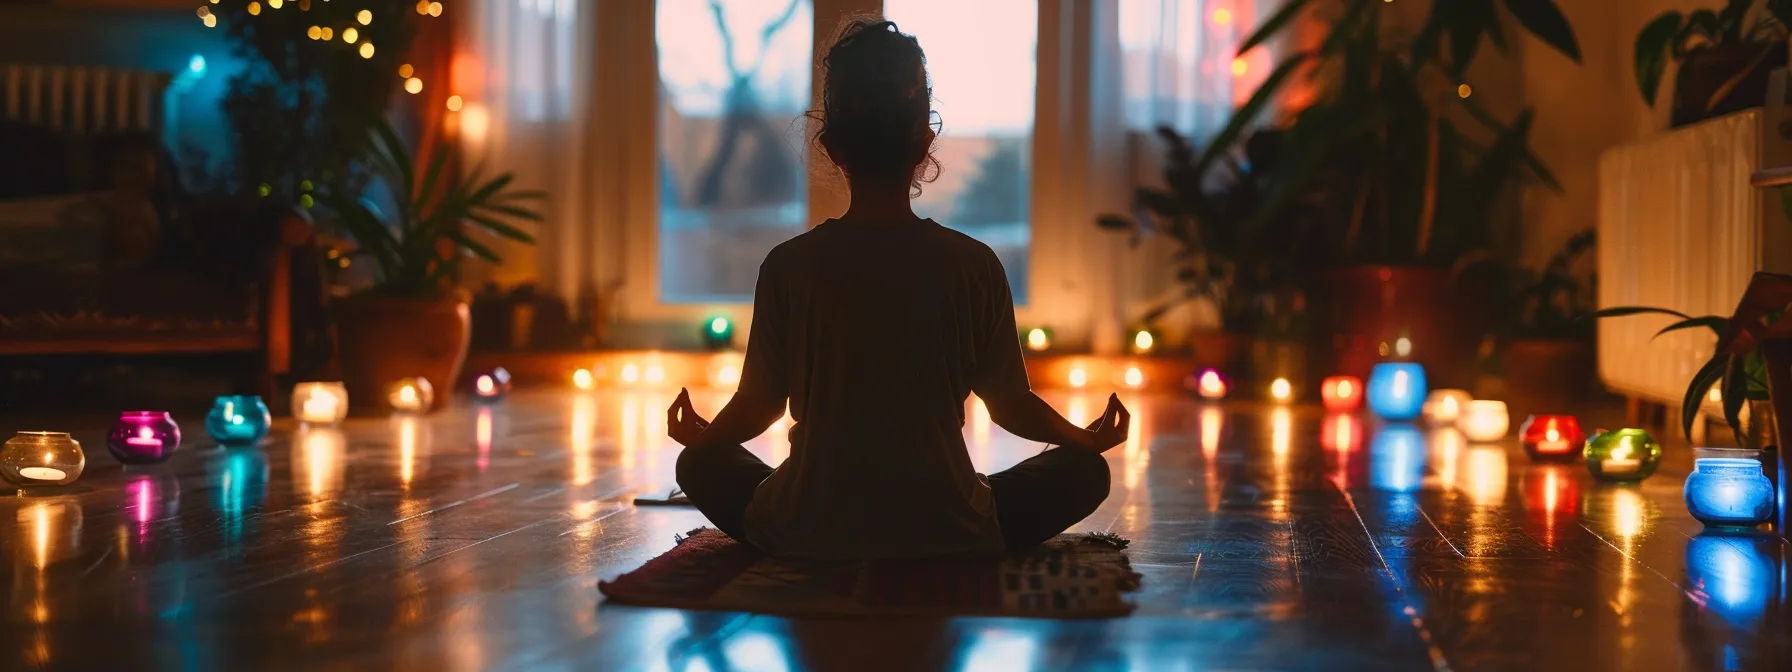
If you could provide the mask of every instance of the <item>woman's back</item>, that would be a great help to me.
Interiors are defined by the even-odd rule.
[[[755,314],[748,367],[779,368],[774,374],[746,377],[785,382],[795,423],[789,461],[761,485],[747,516],[748,534],[756,544],[775,554],[802,557],[900,557],[1000,551],[1001,543],[988,484],[973,470],[962,437],[964,401],[973,388],[1026,387],[1006,281],[996,256],[983,244],[928,220],[849,222],[831,220],[775,249],[761,268],[760,305],[773,306],[772,315]]]

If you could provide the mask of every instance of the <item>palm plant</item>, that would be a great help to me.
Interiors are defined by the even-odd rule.
[[[371,259],[375,278],[367,293],[399,297],[432,297],[441,293],[457,276],[462,262],[472,256],[495,264],[502,261],[494,249],[470,236],[470,229],[480,229],[499,238],[533,244],[533,236],[511,223],[517,220],[540,222],[543,217],[528,204],[545,199],[544,191],[511,189],[514,176],[507,172],[486,180],[478,167],[466,172],[450,168],[451,154],[439,145],[432,153],[421,176],[416,173],[413,155],[389,123],[377,122],[367,167],[388,190],[393,212],[387,213],[359,190],[341,180],[325,186],[318,195],[356,245],[350,255]]]
[[[1749,17],[1755,0],[1729,0],[1721,10],[1701,9],[1685,14],[1678,11],[1668,11],[1656,17],[1639,32],[1634,46],[1636,78],[1644,100],[1652,105],[1655,101],[1661,79],[1669,62],[1678,62],[1701,50],[1725,47],[1753,48],[1755,55],[1741,69],[1721,84],[1704,105],[1705,110],[1711,110],[1758,68],[1771,67],[1767,61],[1775,46],[1787,36],[1782,21],[1792,8],[1783,0],[1768,0],[1766,16]]]

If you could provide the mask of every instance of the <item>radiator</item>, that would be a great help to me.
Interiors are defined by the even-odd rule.
[[[1660,306],[1692,315],[1730,315],[1755,270],[1792,271],[1792,238],[1776,192],[1751,187],[1749,177],[1754,170],[1788,163],[1787,142],[1782,136],[1785,108],[1773,107],[1746,111],[1674,130],[1606,151],[1599,163],[1598,272],[1598,307],[1629,305]],[[1677,407],[1690,379],[1714,351],[1715,338],[1708,329],[1684,330],[1655,338],[1656,331],[1673,321],[1668,317],[1636,316],[1601,320],[1598,331],[1598,369],[1600,378],[1612,391]],[[1707,413],[1720,412],[1716,402],[1706,403]]]
[[[94,67],[0,64],[0,117],[8,121],[75,132],[140,131],[161,133],[163,99],[172,77],[166,73]]]

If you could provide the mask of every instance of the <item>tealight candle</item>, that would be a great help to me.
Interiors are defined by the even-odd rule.
[[[479,374],[474,379],[474,391],[477,398],[484,401],[492,401],[500,399],[509,391],[511,384],[511,375],[507,370],[501,367],[497,367],[487,372]]]
[[[1471,443],[1485,443],[1497,441],[1505,437],[1509,429],[1509,416],[1507,406],[1504,401],[1486,400],[1474,400],[1466,403],[1457,420],[1457,426]]]
[[[292,414],[303,423],[313,425],[334,425],[342,421],[347,415],[349,407],[347,390],[341,382],[302,382],[295,385],[291,398]]]
[[[1764,474],[1759,451],[1732,449],[1696,449],[1694,469],[1684,484],[1684,497],[1690,514],[1708,526],[1725,527],[1752,527],[1771,520],[1774,516],[1775,494],[1773,483]]]
[[[1659,464],[1663,449],[1645,430],[1633,428],[1598,433],[1586,441],[1583,454],[1588,471],[1599,480],[1616,482],[1639,481],[1651,476]]]
[[[1532,415],[1527,418],[1520,428],[1520,436],[1523,448],[1533,460],[1570,461],[1579,456],[1586,438],[1575,417],[1563,415]]]
[[[1024,337],[1024,343],[1028,351],[1035,352],[1045,352],[1051,348],[1053,341],[1053,334],[1051,330],[1043,327],[1036,327],[1027,330]]]
[[[1219,372],[1213,369],[1204,369],[1197,374],[1194,387],[1197,394],[1203,399],[1216,401],[1224,399],[1228,390],[1227,384]]]
[[[1087,383],[1087,372],[1082,366],[1075,366],[1070,369],[1067,376],[1067,381],[1070,387],[1079,389],[1084,387]]]
[[[1423,410],[1424,416],[1428,422],[1436,426],[1445,426],[1457,421],[1467,403],[1473,399],[1467,391],[1456,389],[1440,389],[1431,392],[1426,401]]]
[[[1426,376],[1422,366],[1413,362],[1382,362],[1373,367],[1367,390],[1367,399],[1370,410],[1376,415],[1386,420],[1401,421],[1411,420],[1419,416],[1427,390]]]
[[[1130,388],[1140,388],[1144,383],[1144,375],[1139,366],[1129,366],[1124,372],[1123,377],[1123,381],[1126,386]]]
[[[167,411],[127,411],[120,414],[108,434],[106,444],[109,453],[120,462],[126,464],[152,464],[167,461],[179,446],[181,439],[179,427]]]
[[[388,407],[395,413],[427,413],[433,406],[433,385],[425,377],[401,378],[388,385],[386,395]]]
[[[1321,389],[1322,404],[1326,410],[1334,412],[1352,412],[1361,405],[1364,387],[1361,380],[1353,376],[1332,376],[1323,379]]]
[[[1277,377],[1271,384],[1269,388],[1270,397],[1275,401],[1279,403],[1287,403],[1293,399],[1293,387],[1290,381],[1285,378]]]
[[[271,424],[271,416],[266,405],[258,395],[228,395],[215,398],[213,407],[207,416],[205,425],[209,436],[221,445],[246,445],[255,444],[265,437]]]
[[[0,479],[20,487],[65,485],[76,480],[85,468],[85,457],[79,443],[63,432],[21,431],[0,447]]]
[[[702,341],[709,350],[724,350],[732,347],[734,328],[732,321],[728,317],[716,316],[705,321],[701,333]]]
[[[1148,354],[1154,350],[1157,342],[1157,335],[1149,329],[1136,329],[1132,333],[1129,343],[1131,353],[1139,355]]]

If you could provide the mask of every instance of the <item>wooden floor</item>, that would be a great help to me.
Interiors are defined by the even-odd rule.
[[[422,420],[357,420],[337,431],[298,430],[283,420],[262,448],[219,450],[206,445],[197,414],[176,415],[188,432],[188,447],[165,466],[120,468],[99,442],[105,418],[78,428],[89,455],[88,475],[68,490],[0,498],[1,669],[727,670],[1110,669],[1788,670],[1786,547],[1775,537],[1707,537],[1685,511],[1679,490],[1691,459],[1678,446],[1661,472],[1640,487],[1596,486],[1579,466],[1532,466],[1515,447],[1467,447],[1442,436],[1367,431],[1359,438],[1311,408],[1210,407],[1177,397],[1134,397],[1134,438],[1110,452],[1114,494],[1079,530],[1113,531],[1133,540],[1129,556],[1145,579],[1134,617],[1103,621],[993,619],[821,622],[603,605],[595,585],[671,548],[675,535],[705,523],[693,509],[633,507],[632,496],[669,489],[678,447],[663,436],[668,393],[522,392],[495,407],[462,407]],[[1040,449],[1003,433],[974,408],[966,433],[978,468],[997,471]],[[1052,397],[1077,420],[1098,411],[1102,395]],[[776,429],[750,447],[772,461],[788,450]],[[56,429],[13,419],[0,430]],[[724,397],[705,393],[698,408],[711,413]]]

